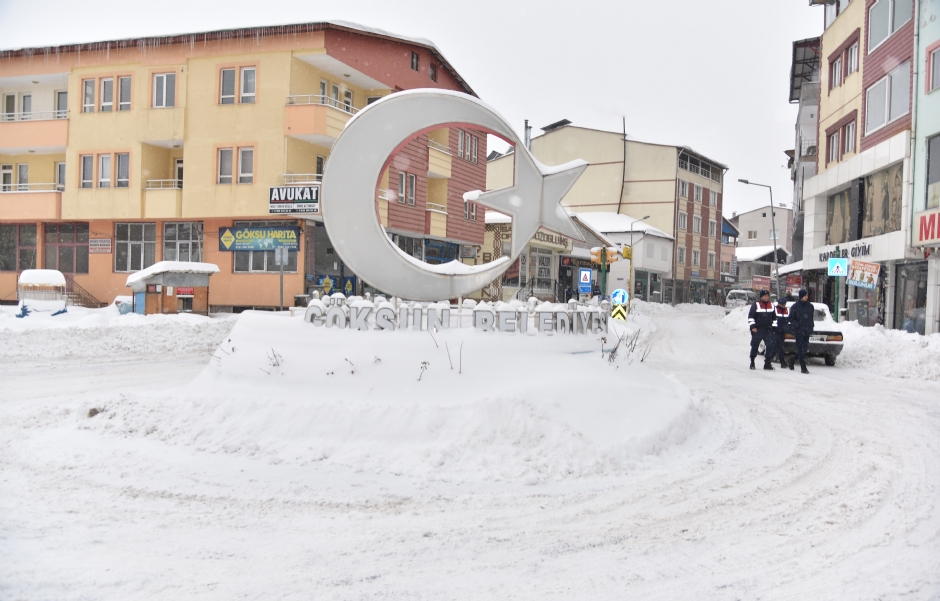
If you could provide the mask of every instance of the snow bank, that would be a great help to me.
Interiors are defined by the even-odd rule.
[[[180,356],[208,353],[215,349],[234,326],[235,317],[211,318],[189,314],[144,316],[132,314],[122,316],[115,304],[98,310],[71,306],[66,314],[53,317],[47,314],[34,313],[23,319],[16,319],[7,306],[0,313],[0,360],[28,360],[36,362],[53,359],[90,359],[96,361],[120,361],[131,357],[152,356]]]
[[[746,306],[735,308],[722,318],[722,323],[733,331],[739,332],[746,335],[749,331],[748,324],[748,317],[750,306]]]
[[[864,327],[853,321],[840,324],[844,338],[844,348],[838,359],[839,363],[861,368],[885,376],[935,381],[940,381],[940,334],[922,336],[899,330],[886,329],[882,326]]]
[[[696,313],[709,315],[724,316],[724,308],[716,305],[682,303],[674,306],[666,303],[652,303],[643,301],[638,299],[631,300],[631,311],[644,315],[657,315],[669,313]]]
[[[19,285],[38,286],[66,286],[65,277],[60,271],[48,269],[29,269],[23,271],[20,275],[18,281]]]
[[[685,440],[701,420],[702,410],[686,388],[640,363],[641,344],[633,355],[622,345],[613,364],[601,353],[601,335],[561,335],[488,333],[471,328],[442,330],[432,335],[425,331],[364,332],[314,327],[299,318],[245,312],[198,379],[171,393],[127,394],[103,402],[109,419],[93,420],[75,418],[78,426],[121,436],[142,436],[211,453],[232,453],[271,461],[401,476],[421,480],[538,482],[622,473],[644,458]],[[617,333],[634,333],[640,322],[616,323]],[[606,345],[609,349],[616,335],[611,332]],[[78,406],[77,415],[89,410]]]

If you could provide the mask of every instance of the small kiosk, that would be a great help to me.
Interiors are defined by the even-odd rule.
[[[215,264],[196,262],[164,261],[129,276],[125,285],[133,290],[133,312],[143,315],[189,313],[208,315],[209,309],[209,279],[212,274],[220,272]]]
[[[18,278],[17,289],[17,296],[21,310],[27,308],[23,315],[31,311],[52,312],[64,312],[68,301],[66,279],[60,271],[48,269],[29,269],[23,271]]]

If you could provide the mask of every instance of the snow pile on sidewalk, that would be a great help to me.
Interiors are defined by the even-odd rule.
[[[0,313],[0,359],[41,363],[48,360],[75,359],[91,359],[97,361],[119,361],[142,356],[169,356],[178,357],[212,352],[231,330],[237,317],[209,318],[191,314],[145,316],[132,314],[122,316],[115,305],[98,309],[69,307],[66,314],[55,316],[36,313],[20,320],[5,306]]]
[[[749,335],[748,321],[748,317],[750,306],[742,306],[734,309],[722,318],[723,324],[727,326],[730,330]]]
[[[666,303],[653,303],[635,299],[631,301],[631,311],[644,315],[652,316],[667,313],[693,313],[720,316],[724,316],[724,308],[720,306],[694,303],[688,303],[678,304],[674,306]]]
[[[940,334],[924,336],[899,330],[886,329],[882,326],[864,327],[853,321],[840,324],[844,339],[844,348],[838,359],[840,363],[857,367],[885,376],[935,381],[940,381]]]
[[[88,406],[75,406],[74,425],[119,436],[138,436],[208,452],[244,455],[275,463],[287,462],[321,468],[455,482],[484,480],[532,483],[622,473],[650,454],[657,454],[685,440],[702,420],[705,412],[685,387],[641,363],[642,342],[632,354],[622,344],[613,364],[601,352],[601,334],[576,335],[516,334],[453,328],[431,334],[426,331],[355,331],[316,327],[297,317],[245,312],[203,373],[185,387],[165,393],[130,393],[101,401],[106,419],[87,419]],[[638,321],[614,324],[619,332],[635,333]],[[611,331],[606,347],[610,348],[616,336]]]

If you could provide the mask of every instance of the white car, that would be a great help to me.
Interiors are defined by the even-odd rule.
[[[730,313],[734,309],[745,306],[749,306],[758,300],[756,293],[750,290],[730,290],[726,296],[725,307],[726,313]]]
[[[806,355],[810,357],[819,357],[823,358],[827,366],[835,366],[836,358],[843,350],[843,335],[839,324],[834,321],[827,305],[814,302],[814,330],[811,334]],[[787,356],[796,354],[795,338],[792,333],[785,333],[784,351]],[[765,351],[764,344],[760,343],[759,352],[762,356]],[[794,302],[788,302],[788,309],[793,307]]]

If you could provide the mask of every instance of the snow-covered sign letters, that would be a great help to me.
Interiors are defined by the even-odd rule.
[[[440,90],[415,90],[395,93],[369,105],[352,117],[334,144],[324,171],[321,194],[321,210],[329,237],[346,266],[374,287],[396,296],[421,301],[436,301],[461,297],[479,290],[500,277],[519,256],[540,227],[580,240],[581,236],[560,202],[587,167],[587,163],[579,160],[555,167],[543,166],[531,155],[506,121],[487,105],[471,95]],[[380,180],[395,154],[415,135],[454,124],[475,126],[515,145],[514,185],[487,192],[475,191],[466,193],[463,200],[481,203],[513,218],[509,255],[482,265],[467,265],[458,261],[433,266],[408,255],[390,240],[378,220],[375,205]]]

